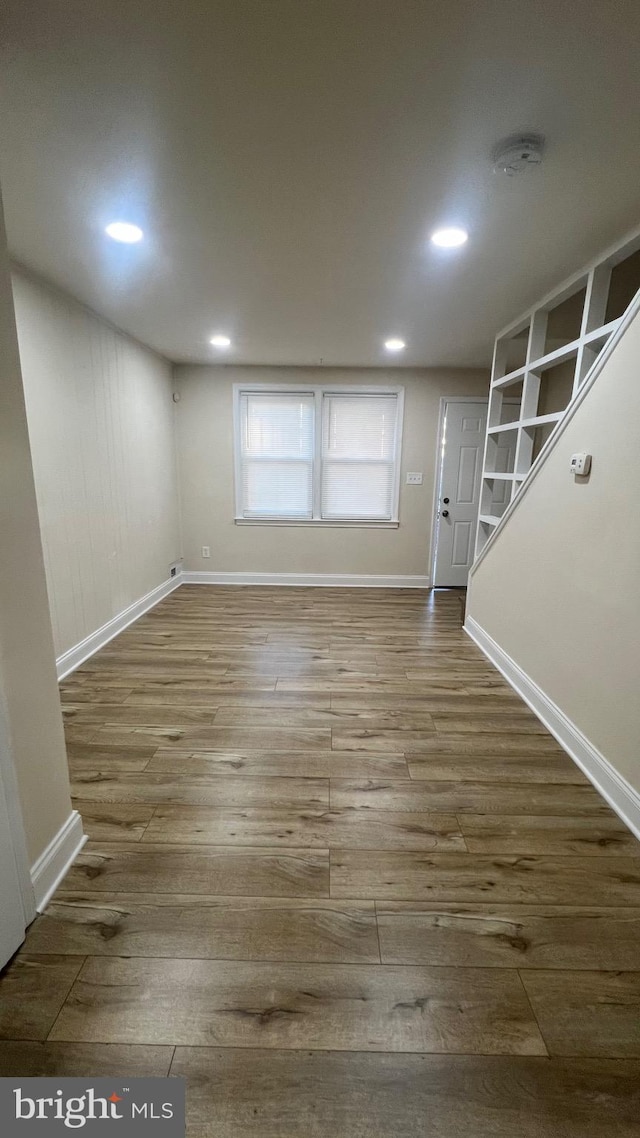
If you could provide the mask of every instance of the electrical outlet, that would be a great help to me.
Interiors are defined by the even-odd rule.
[[[423,476],[422,472],[407,472],[406,477],[406,484],[411,485],[421,485],[423,481]]]
[[[203,545],[202,548],[201,553],[203,558],[210,558],[210,547],[208,546]]]

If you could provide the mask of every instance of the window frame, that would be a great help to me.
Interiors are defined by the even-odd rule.
[[[402,454],[404,397],[404,386],[377,384],[373,385],[282,383],[233,383],[233,424],[235,525],[343,528],[398,528]],[[395,396],[397,400],[394,473],[392,495],[392,515],[390,519],[368,519],[362,518],[326,519],[321,517],[323,402],[325,395]],[[314,394],[314,450],[312,464],[312,517],[303,519],[291,517],[251,518],[243,516],[241,460],[241,396],[247,394],[272,394]]]

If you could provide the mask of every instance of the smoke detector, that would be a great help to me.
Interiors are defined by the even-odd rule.
[[[492,156],[494,173],[513,177],[524,173],[542,162],[544,147],[544,136],[537,134],[513,135],[501,141],[495,148]]]

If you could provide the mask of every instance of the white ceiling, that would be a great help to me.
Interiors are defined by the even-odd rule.
[[[221,361],[207,339],[226,331],[235,343],[225,363],[383,365],[382,339],[395,333],[407,341],[407,351],[393,364],[486,365],[495,330],[640,220],[640,4],[633,0],[336,0],[5,0],[0,160],[10,245],[15,257],[173,360]],[[520,180],[495,177],[488,157],[497,139],[522,129],[542,131],[548,140],[545,164]],[[464,223],[471,235],[464,250],[443,253],[427,245],[431,229],[443,223]],[[114,217],[139,222],[147,237],[139,247],[116,246],[102,232]]]

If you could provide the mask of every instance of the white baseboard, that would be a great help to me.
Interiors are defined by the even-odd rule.
[[[634,834],[640,839],[640,795],[615,769],[606,757],[591,743],[565,714],[472,617],[467,616],[464,629],[536,715],[585,774],[597,790]]]
[[[183,571],[181,579],[183,584],[255,585],[307,587],[401,588],[412,588],[425,589],[430,587],[430,580],[428,576],[409,575],[339,574],[328,573],[320,574],[207,571]]]
[[[87,637],[60,656],[56,661],[58,680],[61,680],[76,669],[85,661],[117,635],[179,586],[185,577],[179,572],[175,577],[168,579],[129,606]]]
[[[82,827],[82,820],[78,811],[73,810],[67,820],[31,868],[31,880],[34,892],[37,911],[41,913],[87,840]]]
[[[307,574],[291,573],[287,574],[211,571],[183,571],[160,585],[138,600],[62,655],[56,660],[58,681],[62,680],[77,668],[122,631],[182,584],[267,585],[322,587],[415,588],[422,589],[430,588],[429,576],[393,575],[319,574]]]

